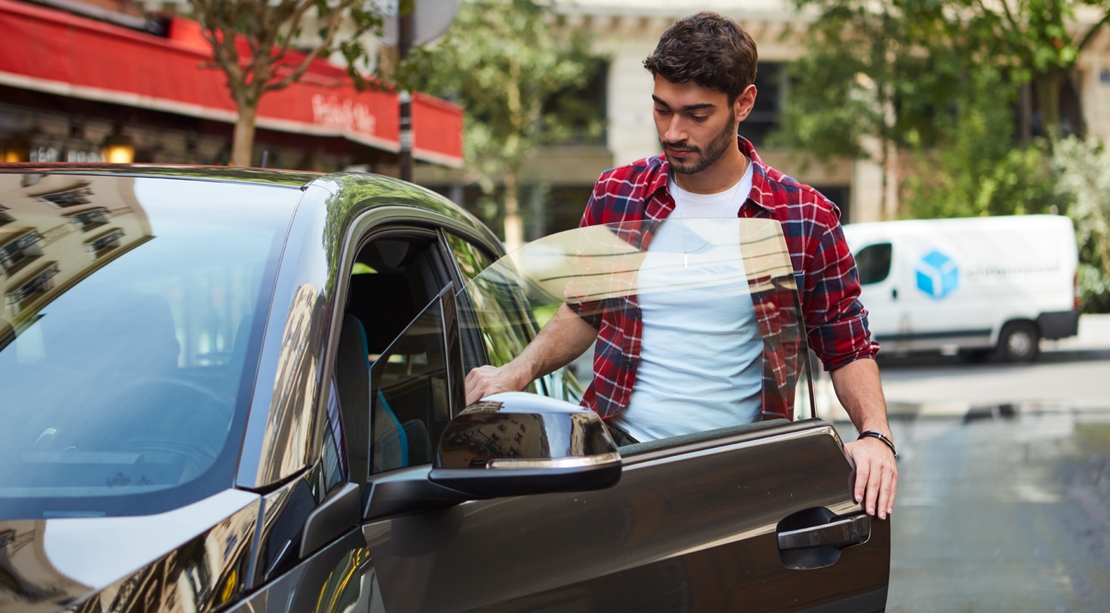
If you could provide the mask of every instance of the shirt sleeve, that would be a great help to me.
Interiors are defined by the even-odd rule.
[[[855,260],[848,247],[835,209],[822,207],[811,239],[816,245],[804,271],[803,306],[810,347],[830,372],[859,359],[873,359],[879,350],[879,344],[873,341],[868,327],[867,312],[859,300],[860,288]]]
[[[581,228],[602,224],[603,211],[607,195],[604,188],[607,173],[603,173],[596,183],[582,216],[579,226]],[[566,303],[573,310],[585,321],[596,329],[600,328],[604,306],[602,302],[595,301],[582,303]]]
[[[604,187],[607,173],[603,173],[596,182],[580,221],[579,228],[602,224],[602,213],[607,197]]]

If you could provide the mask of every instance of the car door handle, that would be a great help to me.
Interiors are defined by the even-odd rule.
[[[839,548],[864,542],[870,537],[871,529],[871,518],[867,515],[858,515],[835,520],[829,523],[800,529],[780,532],[778,536],[778,545],[780,550],[800,549],[813,547],[830,546]]]

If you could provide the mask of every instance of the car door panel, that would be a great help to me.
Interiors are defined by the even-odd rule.
[[[361,531],[352,530],[334,542],[307,558],[299,564],[268,582],[244,601],[229,609],[229,613],[254,613],[264,611],[268,613],[384,613],[380,592],[370,555]]]
[[[831,425],[814,421],[750,429],[717,439],[643,452],[629,456],[620,483],[611,489],[577,494],[543,495],[471,502],[448,508],[369,523],[363,528],[382,588],[383,601],[388,611],[646,610],[651,611],[799,611],[861,598],[874,606],[854,610],[880,610],[884,607],[889,556],[889,528],[886,522],[873,521],[868,542],[845,548],[831,566],[812,570],[791,570],[782,565],[775,528],[787,515],[810,508],[826,508],[839,515],[858,511],[849,490],[851,472]]]

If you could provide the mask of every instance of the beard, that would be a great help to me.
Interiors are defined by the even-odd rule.
[[[666,143],[660,139],[660,143],[665,152],[668,148],[678,150],[695,152],[699,154],[698,159],[688,162],[667,157],[672,169],[676,172],[683,174],[694,174],[703,171],[714,164],[722,157],[729,147],[734,145],[737,141],[737,126],[735,122],[735,114],[730,110],[729,117],[724,129],[720,132],[709,142],[704,151],[700,148],[683,143]]]

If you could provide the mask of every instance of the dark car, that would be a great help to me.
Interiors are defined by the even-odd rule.
[[[464,377],[474,366],[503,364],[516,357],[558,305],[568,304],[587,319],[652,292],[702,292],[738,285],[775,297],[760,314],[763,409],[769,414],[810,414],[806,352],[791,270],[778,224],[751,219],[690,226],[690,249],[648,275],[639,240],[650,227],[604,226],[546,237],[506,257],[497,238],[472,216],[433,192],[387,178],[359,174],[313,175],[228,169],[49,167],[0,168],[0,611],[318,611],[883,611],[889,571],[889,522],[867,518],[850,495],[851,468],[834,427],[817,419],[768,419],[618,447],[597,413],[578,407],[583,391],[566,369],[534,382],[525,393],[499,394],[465,407]],[[693,261],[704,280],[692,284],[646,283],[713,250],[740,258]]]

